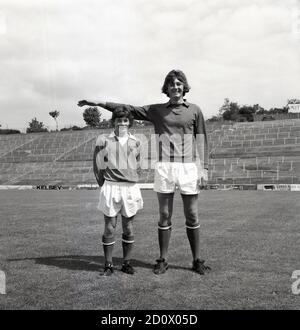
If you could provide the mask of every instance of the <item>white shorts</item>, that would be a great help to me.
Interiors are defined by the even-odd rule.
[[[181,194],[188,195],[196,194],[200,193],[200,188],[198,182],[199,175],[198,174],[198,169],[196,163],[190,163],[168,162],[157,162],[155,166],[154,191],[162,193],[171,193],[175,191],[177,186]]]
[[[105,181],[102,187],[101,187],[99,200],[98,209],[103,212],[106,216],[111,217],[115,217],[119,213],[126,217],[131,217],[136,215],[137,211],[143,208],[143,200],[141,194],[140,188],[136,183],[122,182]]]

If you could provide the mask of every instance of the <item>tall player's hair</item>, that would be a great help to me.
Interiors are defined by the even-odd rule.
[[[129,126],[130,128],[133,124],[133,116],[130,110],[125,106],[118,106],[113,112],[111,120],[112,127],[113,126],[116,119],[118,118],[122,118],[124,117],[129,119]]]
[[[168,85],[177,78],[178,80],[182,82],[184,86],[183,95],[184,97],[185,93],[189,92],[190,88],[191,88],[187,81],[187,79],[184,73],[180,70],[173,70],[169,72],[165,78],[165,80],[162,89],[162,93],[166,94],[168,97]]]

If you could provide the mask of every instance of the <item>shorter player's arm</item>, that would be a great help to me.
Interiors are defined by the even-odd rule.
[[[141,157],[141,142],[139,141],[137,141],[137,152],[136,156],[137,166],[137,172],[140,177],[141,174],[141,170],[142,172],[141,165],[142,160]]]
[[[99,169],[97,165],[97,155],[98,155],[100,151],[100,147],[96,145],[95,150],[94,148],[93,163],[93,169],[95,177],[97,182],[100,187],[104,184],[105,179],[104,178],[104,171],[103,169]]]

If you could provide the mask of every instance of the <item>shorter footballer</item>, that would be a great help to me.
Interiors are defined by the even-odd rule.
[[[140,166],[140,141],[128,131],[133,123],[133,117],[130,111],[124,107],[120,106],[114,111],[111,119],[114,130],[108,135],[101,135],[97,138],[94,152],[93,163],[94,174],[99,185],[101,187],[98,208],[104,215],[105,226],[102,240],[105,262],[103,276],[113,275],[114,269],[112,257],[115,240],[115,233],[117,222],[117,217],[120,213],[122,220],[122,228],[123,232],[122,236],[123,262],[121,271],[128,274],[134,274],[135,271],[130,262],[134,242],[133,221],[137,211],[143,208],[143,201],[139,187],[137,183],[139,179],[138,174],[138,170]]]

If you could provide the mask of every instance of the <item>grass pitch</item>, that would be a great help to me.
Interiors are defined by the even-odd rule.
[[[114,262],[117,269],[114,275],[108,278],[100,276],[103,263],[101,239],[103,228],[103,217],[97,210],[98,191],[0,191],[1,228],[0,235],[0,269],[6,273],[6,295],[0,295],[0,309],[275,309],[300,309],[300,295],[294,295],[291,290],[292,272],[300,268],[300,215],[299,192],[207,191],[201,193],[199,200],[199,216],[201,220],[201,254],[213,271],[203,277],[190,271],[192,259],[185,231],[182,203],[179,193],[175,195],[173,219],[173,227],[168,260],[170,267],[166,274],[159,276],[152,274],[152,266],[158,255],[157,227],[158,207],[155,192],[143,190],[144,208],[135,219],[135,249],[133,255],[136,274],[132,276],[120,272],[122,254],[121,241],[121,223],[118,223]]]

